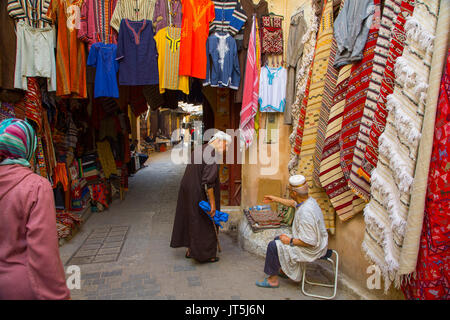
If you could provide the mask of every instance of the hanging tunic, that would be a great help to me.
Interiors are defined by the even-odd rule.
[[[7,1],[1,1],[0,6],[0,42],[3,46],[8,47],[8,50],[0,50],[0,88],[7,89],[14,89],[15,59],[16,61],[16,47],[17,39],[15,31],[15,24],[13,19],[9,15],[7,9]]]
[[[214,188],[214,193],[216,206],[216,210],[220,210],[220,190],[219,165],[215,163],[211,164],[206,164],[202,156],[201,160],[202,164],[194,164],[195,160],[194,155],[197,151],[201,156],[207,145],[197,147],[191,155],[191,163],[187,165],[184,175],[181,181],[180,185],[173,229],[170,246],[173,248],[184,247],[190,248],[190,255],[199,262],[204,262],[212,258],[216,257],[217,245],[217,241],[213,223],[209,216],[199,206],[200,201],[208,201],[204,186],[206,185],[208,189]]]
[[[56,70],[56,78],[57,84],[56,95],[71,98],[87,98],[86,77],[86,57],[85,44],[77,38],[76,22],[72,26],[67,18],[67,12],[71,12],[69,7],[76,6],[79,11],[82,3],[80,0],[52,0],[47,15],[57,26],[58,31],[57,35]]]
[[[182,2],[183,16],[180,53],[180,68],[179,73],[182,75],[193,77],[200,79],[206,79],[206,43],[209,32],[209,23],[215,18],[214,5],[211,0],[183,0]]]
[[[235,0],[214,0],[215,13],[215,17],[214,21],[210,25],[210,33],[216,32],[220,32],[229,33],[234,36],[240,31],[247,19],[247,17],[239,1]]]
[[[180,46],[181,28],[173,27],[166,27],[159,30],[154,37],[158,51],[159,86],[160,90],[160,93],[164,93],[166,89],[183,91],[185,94],[189,94],[189,78],[185,76],[179,76]]]
[[[284,112],[286,101],[286,93],[287,71],[285,68],[281,67],[277,68],[273,68],[266,66],[261,69],[259,87],[259,97],[258,101],[260,105],[260,112]]]
[[[118,33],[121,26],[121,21],[124,19],[135,21],[148,20],[152,20],[155,6],[155,0],[132,0],[134,1],[126,0],[118,0],[111,20],[110,24]]]
[[[113,44],[95,43],[91,47],[86,65],[96,67],[96,71],[94,91],[94,98],[103,97],[108,97],[119,98],[119,93],[117,81],[118,63],[116,59],[117,45]]]
[[[99,42],[110,44],[117,44],[117,32],[109,25],[117,2],[117,0],[85,0],[81,8],[80,24],[80,28],[78,31],[78,38],[88,44],[88,48],[90,48],[92,44]]]
[[[296,246],[292,247],[283,243],[279,240],[274,241],[276,242],[280,264],[283,271],[289,278],[295,281],[300,281],[302,276],[302,263],[307,262],[312,262],[324,256],[327,252],[328,240],[328,235],[326,230],[322,213],[320,207],[314,199],[310,197],[298,208],[293,221],[292,228],[292,235],[289,236],[302,241],[313,247],[302,247]]]
[[[155,29],[156,34],[162,29],[169,26],[181,28],[182,24],[182,7],[181,0],[156,0],[156,2],[153,17],[153,22]]]
[[[215,33],[209,37],[207,43],[207,74],[206,79],[203,85],[205,86],[210,85],[213,87],[228,87],[237,91],[240,81],[240,71],[235,38],[228,34],[222,35]]]
[[[127,19],[122,19],[118,40],[117,59],[119,62],[119,85],[124,85],[133,86],[158,84],[159,80],[157,51],[153,33],[152,22],[148,20],[138,21],[131,21]]]

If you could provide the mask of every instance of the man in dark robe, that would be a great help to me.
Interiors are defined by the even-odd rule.
[[[187,247],[186,258],[193,258],[199,262],[215,262],[220,259],[216,256],[217,250],[217,230],[211,218],[214,217],[216,210],[220,210],[220,191],[219,164],[215,161],[205,161],[204,152],[214,158],[223,154],[227,147],[227,143],[231,143],[231,137],[223,132],[218,131],[207,145],[199,146],[192,152],[190,162],[187,166],[180,187],[174,224],[170,246],[173,248]],[[209,202],[211,206],[210,217],[198,206],[201,201],[205,201]]]

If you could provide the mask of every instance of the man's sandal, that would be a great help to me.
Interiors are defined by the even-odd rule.
[[[258,287],[269,288],[278,288],[279,286],[279,284],[275,286],[271,285],[268,281],[266,277],[263,281],[257,281],[256,284]]]

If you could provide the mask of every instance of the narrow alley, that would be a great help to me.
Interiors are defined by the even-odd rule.
[[[264,259],[240,249],[235,235],[221,233],[220,238],[222,249],[219,262],[203,264],[185,258],[184,248],[174,249],[169,247],[179,186],[184,170],[184,165],[175,165],[170,160],[170,152],[152,154],[147,166],[131,178],[129,191],[124,201],[116,200],[109,210],[98,213],[92,213],[77,234],[60,248],[61,258],[65,268],[71,265],[78,265],[81,269],[81,288],[70,291],[73,299],[103,299],[161,299],[165,300],[176,299],[235,300],[271,300],[299,300],[309,298],[302,294],[299,285],[289,280],[281,279],[280,287],[276,289],[257,288],[254,282],[263,278]],[[357,299],[342,288],[338,288],[337,299]],[[325,277],[318,272],[312,269],[310,273],[312,277]],[[321,288],[314,292],[321,292]]]

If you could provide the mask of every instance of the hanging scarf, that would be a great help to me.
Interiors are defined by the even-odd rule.
[[[6,119],[0,123],[0,158],[4,160],[0,164],[1,165],[19,164],[27,167],[31,166],[29,161],[31,160],[37,145],[37,139],[35,131],[31,125],[25,121],[17,119]]]

